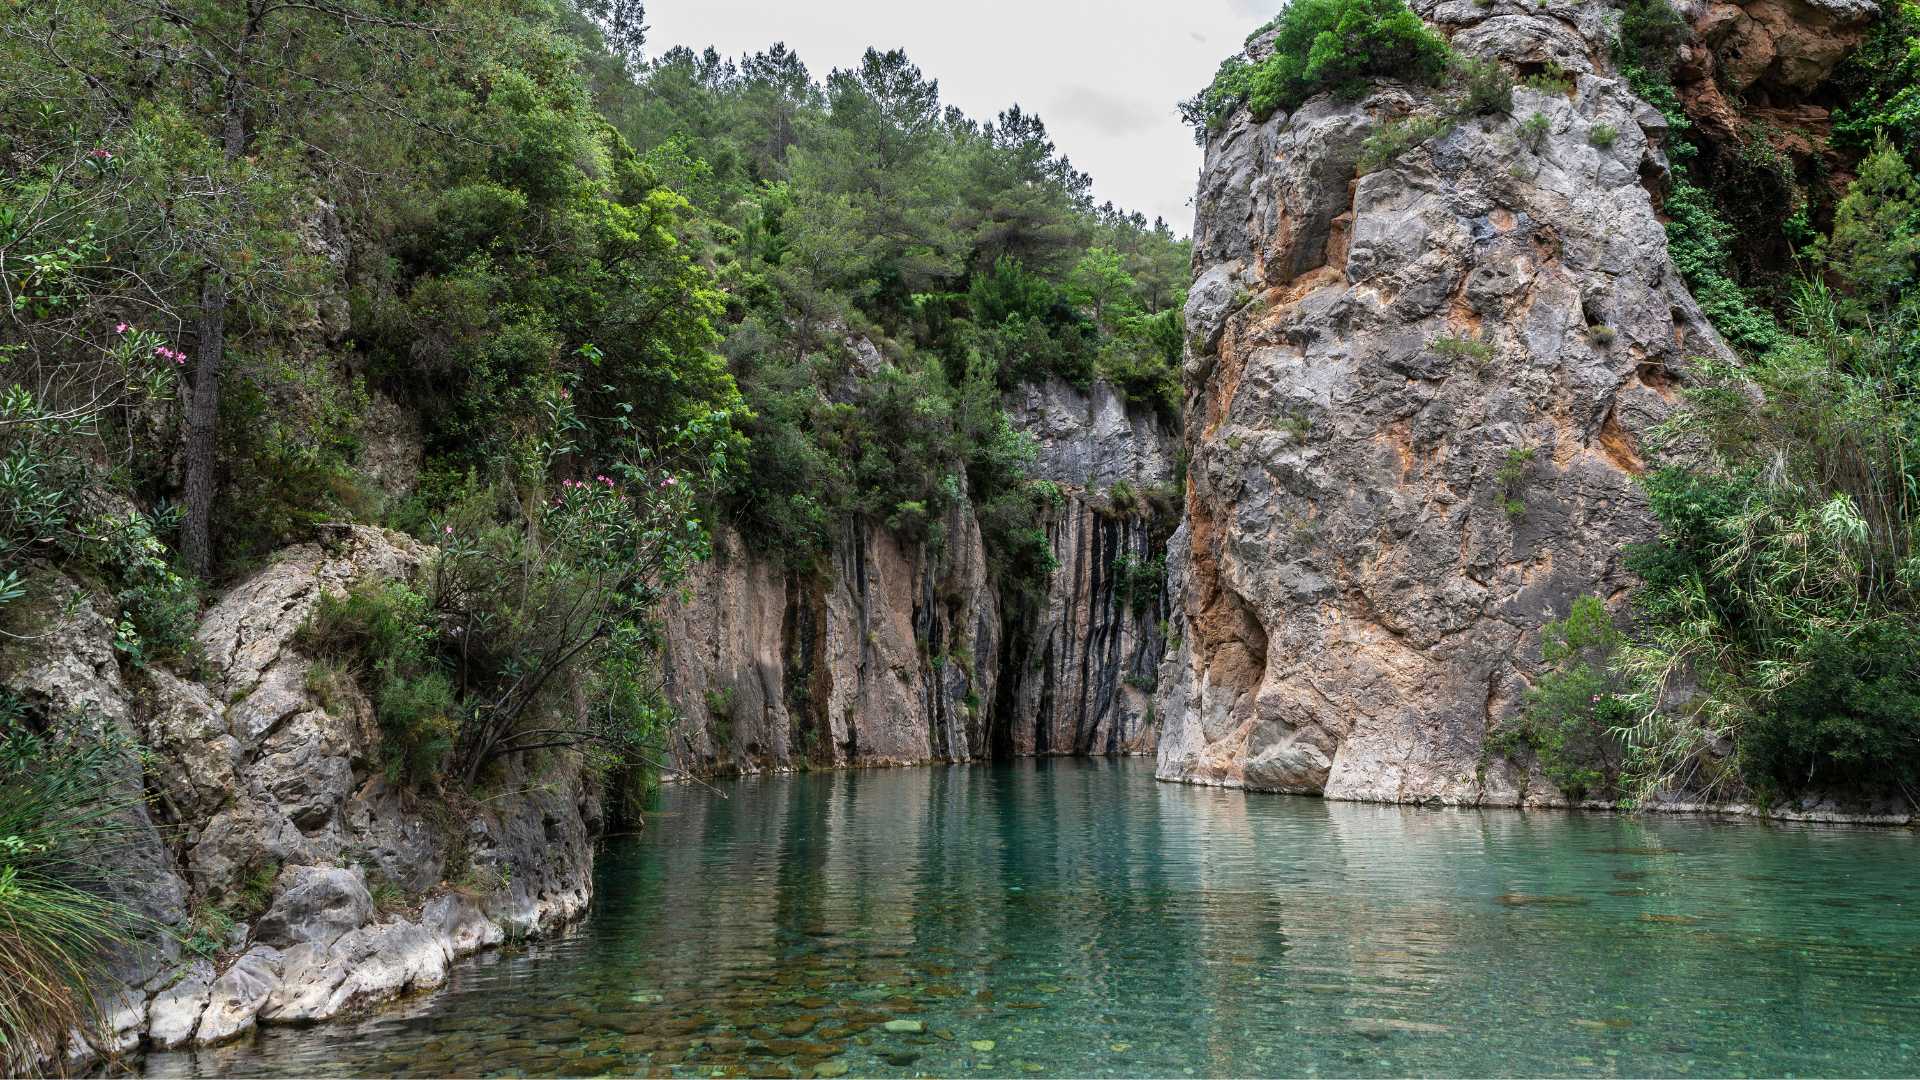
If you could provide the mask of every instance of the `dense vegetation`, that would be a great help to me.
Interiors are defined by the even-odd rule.
[[[1181,105],[1182,116],[1196,128],[1196,137],[1217,129],[1243,104],[1261,121],[1277,111],[1292,110],[1317,93],[1329,92],[1346,97],[1360,97],[1374,79],[1392,78],[1430,85],[1439,83],[1454,56],[1445,39],[1425,25],[1401,0],[1294,0],[1280,15],[1249,37],[1249,42],[1273,32],[1270,54],[1254,64],[1239,55],[1225,61],[1209,86]]]
[[[1014,106],[985,124],[961,115],[901,52],[877,52],[820,82],[782,45],[737,62],[677,49],[647,63],[640,5],[629,0],[308,0],[84,0],[8,6],[0,57],[0,623],[15,637],[39,633],[54,572],[79,582],[112,617],[125,667],[198,665],[192,637],[204,595],[290,544],[379,524],[429,540],[436,554],[417,580],[367,585],[323,603],[303,632],[318,696],[359,689],[375,706],[387,776],[427,796],[456,797],[561,751],[616,769],[648,761],[669,718],[654,663],[657,608],[724,522],[806,574],[856,519],[940,550],[957,506],[975,508],[1000,585],[1029,593],[1051,568],[1043,526],[1059,493],[1025,474],[1033,447],[1009,425],[1001,394],[1029,380],[1109,378],[1140,407],[1175,415],[1187,249],[1164,224],[1099,205],[1036,117]],[[0,1009],[0,1035],[17,1042],[67,1018],[53,1006],[79,960],[111,936],[76,894],[27,890],[27,863],[7,863],[0,904],[67,897],[76,939],[6,937],[0,983],[54,988]],[[71,811],[29,799],[59,768],[30,752],[81,719],[21,716],[0,790],[11,845],[26,850]],[[418,483],[391,483],[392,444],[416,430],[426,449]]]
[[[1681,138],[1669,148],[1676,172],[1666,200],[1673,260],[1742,363],[1695,362],[1683,410],[1665,434],[1674,453],[1644,481],[1662,537],[1630,555],[1630,567],[1646,582],[1634,598],[1632,629],[1625,636],[1598,623],[1596,600],[1549,628],[1544,674],[1523,718],[1498,741],[1533,748],[1555,781],[1570,791],[1643,799],[1663,790],[1768,800],[1810,791],[1912,794],[1920,753],[1920,402],[1920,143],[1911,75],[1920,69],[1920,19],[1911,3],[1889,10],[1860,54],[1836,71],[1830,91],[1844,96],[1834,144],[1855,177],[1837,199],[1826,193],[1817,161],[1806,177],[1755,127],[1738,144],[1713,146],[1691,135],[1668,76],[1674,49],[1688,31],[1663,0],[1631,0],[1622,19],[1615,57],[1644,98],[1667,112]]]
[[[1029,450],[1006,424],[999,393],[1020,383],[1054,377],[1083,385],[1096,376],[1110,379],[1143,407],[1178,413],[1177,363],[1184,334],[1177,311],[1187,271],[1185,247],[1165,225],[1090,204],[1088,179],[1057,153],[1040,119],[1016,107],[981,125],[940,104],[937,86],[898,52],[869,51],[859,66],[815,83],[797,57],[778,46],[736,62],[679,48],[639,70],[632,83],[602,72],[601,95],[607,114],[691,199],[703,217],[692,238],[726,292],[724,351],[752,414],[743,426],[750,445],[721,509],[752,537],[804,564],[814,560],[853,514],[884,523],[908,537],[940,542],[950,508],[965,495],[979,510],[988,545],[1005,581],[1031,580],[1045,566],[1039,525],[1049,493],[1024,480],[1021,465]],[[858,355],[869,341],[887,357],[879,367]]]

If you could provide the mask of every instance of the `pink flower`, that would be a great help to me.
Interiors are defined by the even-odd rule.
[[[665,486],[671,487],[677,484],[677,478],[669,475],[664,482]]]
[[[114,327],[116,334],[125,334],[129,329],[129,325],[124,322],[120,322]]]
[[[453,532],[452,526],[448,525],[443,527],[443,532],[447,535],[451,536]]]

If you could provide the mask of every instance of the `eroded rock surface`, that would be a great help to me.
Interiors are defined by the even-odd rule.
[[[1517,708],[1539,658],[1538,630],[1584,593],[1618,601],[1632,583],[1621,564],[1622,546],[1655,530],[1633,478],[1645,469],[1642,437],[1669,412],[1688,356],[1727,354],[1668,259],[1665,234],[1644,181],[1664,174],[1663,121],[1606,68],[1607,14],[1595,5],[1416,4],[1463,51],[1526,68],[1552,60],[1576,75],[1570,94],[1516,89],[1513,116],[1477,117],[1368,176],[1354,176],[1362,139],[1386,120],[1432,104],[1390,84],[1357,104],[1319,98],[1258,124],[1244,112],[1208,141],[1195,229],[1197,287],[1190,293],[1187,443],[1191,456],[1187,517],[1173,543],[1174,649],[1161,679],[1160,777],[1365,800],[1503,804],[1557,801],[1551,786],[1481,753],[1488,724]],[[1515,120],[1539,112],[1550,126],[1535,146],[1519,135]]]
[[[409,540],[374,528],[334,530],[325,542],[292,547],[208,609],[196,635],[205,660],[196,680],[152,668],[125,675],[113,653],[114,630],[79,586],[48,569],[37,581],[37,635],[0,649],[0,682],[48,718],[110,731],[149,750],[145,766],[129,751],[123,780],[133,798],[127,842],[112,854],[120,888],[163,932],[119,959],[103,999],[117,1001],[101,1030],[77,1034],[65,1056],[82,1063],[93,1053],[226,1041],[262,1022],[310,1022],[442,983],[450,961],[505,939],[550,932],[584,912],[591,893],[591,837],[598,824],[597,795],[577,763],[562,759],[511,766],[501,797],[432,813],[429,799],[394,789],[378,764],[373,709],[350,679],[334,680],[321,690],[293,637],[321,597],[362,580],[410,576],[430,552]],[[242,913],[224,940],[205,941],[212,911]],[[208,956],[184,955],[180,941],[198,935]],[[385,913],[373,901],[377,888],[394,900]],[[457,856],[460,881],[446,880]]]
[[[1138,604],[1120,596],[1117,573],[1122,557],[1152,564],[1165,540],[1154,533],[1147,498],[1173,478],[1173,436],[1145,410],[1129,406],[1104,384],[1085,391],[1056,382],[1017,393],[1007,403],[1016,425],[1035,438],[1037,475],[1059,484],[1063,499],[1047,530],[1058,565],[1045,597],[1026,602],[1000,595],[971,506],[964,501],[948,516],[939,548],[904,543],[878,525],[850,521],[821,568],[793,568],[751,550],[738,534],[721,532],[713,561],[696,569],[685,599],[668,611],[667,691],[685,718],[672,757],[677,770],[699,773],[976,760],[997,753],[1116,753],[1152,749],[1151,689],[1161,651],[1162,590],[1152,587]],[[864,363],[885,363],[876,351]]]

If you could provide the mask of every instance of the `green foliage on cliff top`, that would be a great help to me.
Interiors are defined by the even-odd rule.
[[[1037,117],[1013,107],[984,124],[960,115],[903,53],[874,51],[819,80],[783,45],[734,61],[677,48],[646,63],[637,3],[459,0],[425,9],[399,0],[327,0],[297,5],[182,0],[150,19],[109,0],[13,10],[0,35],[0,269],[10,303],[0,321],[0,607],[21,596],[27,560],[49,558],[117,604],[120,653],[131,663],[188,661],[199,592],[175,562],[191,531],[168,506],[209,504],[183,477],[207,448],[212,585],[341,523],[380,523],[419,534],[446,549],[402,622],[424,636],[406,649],[364,627],[358,647],[396,776],[417,783],[466,778],[507,755],[548,747],[523,721],[535,711],[585,700],[620,723],[565,731],[566,745],[616,745],[659,719],[649,666],[654,608],[714,522],[740,527],[754,551],[807,567],[859,524],[935,550],[970,503],[1001,584],[1031,589],[1052,566],[1044,526],[1059,493],[1026,475],[1035,448],[1011,426],[1002,394],[1032,380],[1112,378],[1138,406],[1175,414],[1187,248],[1165,224],[1098,204]],[[579,484],[603,475],[618,491],[586,508]],[[452,611],[474,617],[454,653]]]
[[[1318,93],[1327,92],[1357,98],[1374,79],[1398,79],[1435,85],[1445,73],[1452,54],[1444,38],[1426,26],[1402,0],[1293,0],[1276,19],[1255,34],[1277,31],[1270,55],[1255,64],[1238,55],[1224,62],[1210,85],[1180,106],[1183,118],[1195,128],[1198,139],[1221,126],[1242,104],[1261,120],[1278,111],[1294,109]]]
[[[779,46],[736,60],[675,48],[643,67],[632,81],[609,75],[599,88],[605,112],[689,196],[700,218],[687,239],[713,267],[726,297],[722,350],[752,412],[741,424],[750,445],[717,510],[756,546],[807,567],[858,517],[939,548],[963,498],[977,509],[996,577],[1032,584],[1047,568],[1039,538],[1047,501],[1024,476],[1029,449],[1008,425],[999,396],[1023,384],[1057,378],[1083,387],[1096,377],[1111,378],[1137,404],[1177,414],[1178,314],[1187,267],[1186,246],[1163,224],[1091,202],[1088,179],[1057,151],[1041,119],[1015,106],[981,124],[942,104],[937,84],[899,52],[870,51],[854,66],[817,80],[791,51]]]

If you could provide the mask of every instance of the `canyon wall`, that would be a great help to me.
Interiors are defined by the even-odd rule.
[[[1462,54],[1499,60],[1521,75],[1560,65],[1573,80],[1567,93],[1517,87],[1511,115],[1474,116],[1371,173],[1355,176],[1363,139],[1389,119],[1433,108],[1432,93],[1385,84],[1357,103],[1321,97],[1260,123],[1244,111],[1208,140],[1194,226],[1196,281],[1190,294],[1186,442],[1191,461],[1185,520],[1173,542],[1174,646],[1161,677],[1158,775],[1166,779],[1367,800],[1469,804],[1556,803],[1558,792],[1481,749],[1490,724],[1518,709],[1539,659],[1539,629],[1585,593],[1619,604],[1631,585],[1621,549],[1656,532],[1634,478],[1646,468],[1646,434],[1671,412],[1690,357],[1730,355],[1673,268],[1653,195],[1665,175],[1664,118],[1634,95],[1606,63],[1611,9],[1601,4],[1428,2],[1414,5]],[[1536,142],[1520,136],[1516,119],[1539,113],[1549,125]],[[1249,43],[1257,60],[1271,37]]]
[[[1043,597],[1002,595],[971,507],[963,498],[947,516],[939,546],[904,543],[877,524],[852,519],[819,565],[798,568],[754,552],[739,534],[721,530],[712,560],[698,568],[667,619],[665,686],[682,719],[669,754],[674,770],[699,774],[975,760],[997,755],[1149,752],[1154,738],[1150,692],[1163,648],[1163,590],[1129,591],[1126,567],[1151,565],[1163,546],[1152,501],[1174,480],[1174,436],[1147,409],[1131,408],[1104,383],[1084,390],[1056,382],[1019,391],[1006,402],[1016,426],[1035,439],[1034,473],[1059,485],[1060,500],[1046,527],[1056,565]]]

